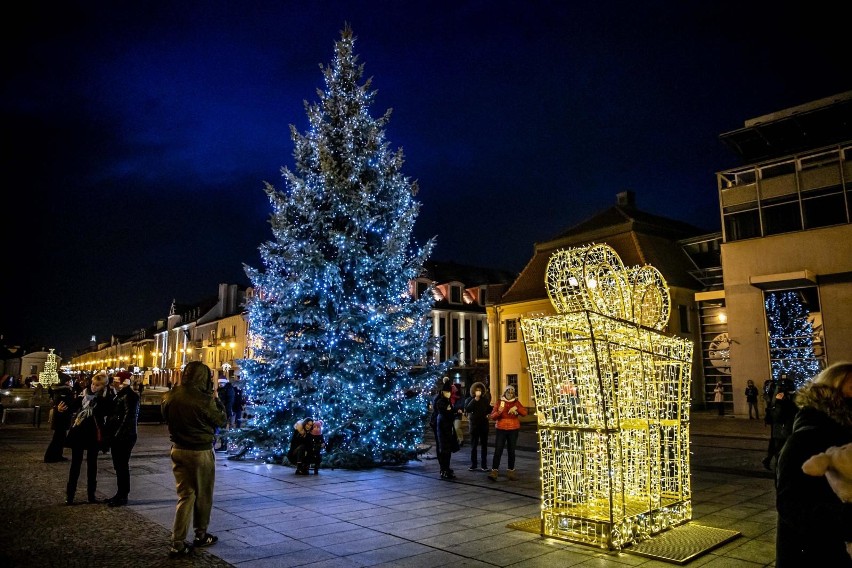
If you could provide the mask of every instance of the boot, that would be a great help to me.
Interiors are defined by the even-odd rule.
[[[305,475],[308,473],[307,472],[304,465],[300,462],[296,464],[296,468],[295,473],[297,475]]]
[[[488,475],[489,480],[494,481],[498,480],[498,470],[496,469],[492,469]]]
[[[511,469],[507,470],[507,478],[512,481],[516,480],[517,478],[516,474],[514,469]]]
[[[313,468],[314,475],[318,475],[319,471],[319,466],[317,465],[316,464]]]

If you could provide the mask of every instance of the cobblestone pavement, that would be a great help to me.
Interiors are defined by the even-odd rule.
[[[43,455],[52,433],[48,427],[35,428],[26,424],[0,427],[0,530],[0,567],[11,568],[39,566],[60,567],[142,567],[175,566],[227,567],[232,565],[202,550],[196,550],[190,560],[173,560],[168,558],[169,531],[127,507],[111,508],[104,504],[88,504],[85,500],[85,462],[82,469],[76,506],[63,505],[69,462],[43,463]],[[101,454],[99,461],[99,498],[111,497],[116,486],[110,456]],[[70,458],[70,450],[65,449],[65,455]]]
[[[297,504],[311,494],[321,502],[336,496],[337,487],[364,483],[364,492],[377,495],[391,492],[389,484],[412,485],[403,478],[416,476],[424,499],[431,502],[439,493],[452,520],[447,538],[467,547],[487,542],[487,548],[506,546],[518,558],[510,562],[507,555],[498,565],[533,567],[568,566],[672,566],[623,554],[607,554],[578,545],[554,545],[535,535],[505,531],[505,521],[474,527],[488,513],[481,500],[510,503],[523,516],[533,516],[540,494],[538,462],[534,421],[524,424],[518,451],[518,482],[490,482],[484,474],[467,472],[468,446],[452,457],[460,478],[450,485],[438,480],[436,459],[428,453],[401,472],[354,475],[330,472],[317,478],[298,478],[289,468],[228,461],[224,454],[217,454],[217,485],[211,531],[220,536],[219,544],[176,561],[167,557],[174,494],[169,470],[167,433],[163,424],[140,424],[140,436],[131,461],[131,507],[110,508],[103,504],[63,505],[68,462],[43,464],[43,454],[51,435],[50,427],[25,424],[0,426],[0,543],[0,567],[59,566],[111,567],[202,566],[357,566],[382,564],[377,560],[389,551],[381,541],[391,534],[409,543],[401,546],[431,552],[387,562],[384,566],[493,566],[491,557],[484,563],[431,532],[447,521],[425,519],[427,510],[409,506],[425,517],[407,522],[420,529],[389,528],[361,554],[347,555],[345,537],[295,536],[294,515],[305,514],[308,520],[326,509]],[[759,464],[765,453],[768,430],[762,422],[695,411],[691,425],[694,517],[700,522],[741,531],[743,537],[695,561],[690,566],[772,566],[774,558],[774,512],[771,473]],[[280,507],[295,511],[272,523],[251,511],[267,498],[271,486],[278,497],[287,495]],[[115,493],[115,478],[109,456],[100,454],[98,497],[102,499]],[[348,500],[352,508],[332,513],[326,523],[355,522],[371,513],[360,509],[364,499]],[[466,543],[487,529],[501,537]],[[379,507],[387,518],[410,513]],[[480,519],[458,519],[468,506]],[[85,496],[85,470],[78,487],[78,499]],[[263,549],[276,550],[277,556],[257,557]],[[272,545],[259,538],[289,539]],[[296,544],[301,552],[291,552]]]

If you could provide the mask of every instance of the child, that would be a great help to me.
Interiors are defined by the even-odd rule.
[[[313,466],[314,475],[318,475],[321,462],[321,453],[325,444],[322,431],[323,425],[323,420],[315,420],[310,433],[312,450],[311,453],[310,460]]]

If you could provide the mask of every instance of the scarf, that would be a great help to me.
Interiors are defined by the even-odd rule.
[[[73,426],[78,426],[87,418],[93,416],[93,411],[97,404],[97,393],[93,393],[89,388],[86,388],[81,395],[83,399],[82,406],[75,419]]]

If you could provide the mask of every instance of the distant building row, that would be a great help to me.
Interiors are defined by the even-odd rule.
[[[852,358],[852,91],[747,121],[743,128],[720,136],[742,159],[743,166],[716,173],[719,207],[722,232],[707,234],[692,226],[638,209],[632,192],[618,193],[617,204],[533,248],[534,254],[520,275],[447,263],[429,263],[423,277],[412,283],[411,294],[418,295],[431,283],[436,284],[436,302],[432,314],[434,334],[442,338],[438,359],[459,358],[453,379],[466,384],[485,379],[496,394],[510,384],[516,385],[523,404],[534,405],[519,320],[526,315],[553,313],[543,282],[547,263],[554,250],[601,242],[613,247],[627,266],[650,264],[660,270],[670,286],[672,313],[666,332],[693,340],[696,346],[692,382],[693,404],[704,405],[718,379],[725,385],[727,407],[740,415],[748,412],[742,393],[749,378],[758,384],[803,352],[783,345],[806,345],[805,354],[821,365]],[[227,377],[238,375],[237,360],[246,355],[246,323],[242,309],[254,290],[221,283],[217,298],[191,306],[172,305],[169,315],[147,329],[97,344],[71,358],[71,369],[129,368],[153,384],[175,383],[185,362],[200,359]],[[807,315],[808,325],[800,326],[791,337],[779,337],[766,307],[775,294],[794,291]]]

